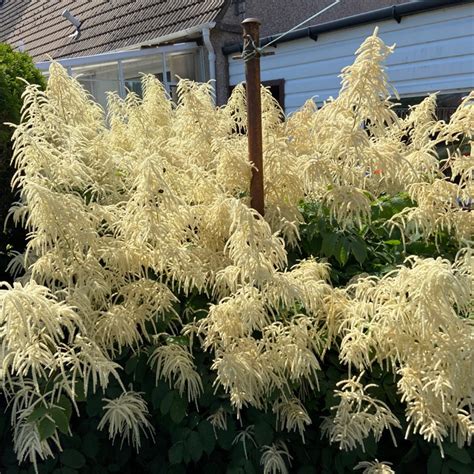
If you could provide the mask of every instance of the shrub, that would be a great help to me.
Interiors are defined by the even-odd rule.
[[[24,251],[24,231],[14,229],[10,224],[4,231],[5,221],[8,211],[12,204],[14,197],[10,189],[10,182],[14,171],[10,164],[12,153],[11,138],[13,130],[8,124],[13,123],[17,125],[20,121],[20,112],[22,104],[22,95],[27,85],[25,81],[31,84],[37,84],[44,88],[45,82],[43,77],[27,54],[14,51],[9,45],[0,43],[0,188],[2,192],[0,203],[0,229],[2,237],[0,241],[0,279],[10,279],[6,269],[9,254],[11,250]]]
[[[311,102],[283,123],[277,103],[263,90],[266,211],[264,218],[248,207],[249,168],[244,130],[246,108],[242,87],[237,87],[225,108],[214,108],[209,86],[180,81],[178,106],[173,106],[154,77],[143,78],[143,100],[132,94],[126,100],[110,95],[108,117],[64,69],[53,63],[46,92],[30,86],[25,95],[26,116],[15,132],[16,182],[23,201],[13,211],[14,220],[23,222],[31,233],[25,255],[15,263],[25,265],[26,275],[0,293],[3,363],[3,390],[11,406],[14,447],[19,462],[55,457],[57,446],[67,447],[59,457],[62,468],[81,469],[89,462],[80,451],[90,448],[103,430],[142,450],[135,459],[127,447],[114,469],[123,471],[134,464],[154,473],[167,456],[164,472],[184,472],[191,461],[198,470],[256,471],[261,460],[264,472],[284,472],[289,468],[307,472],[319,463],[342,472],[358,463],[369,472],[379,468],[375,456],[414,467],[421,451],[435,468],[443,469],[441,456],[456,453],[468,466],[472,459],[462,447],[470,444],[474,429],[470,398],[473,392],[472,267],[473,215],[459,204],[472,197],[472,159],[453,152],[448,163],[457,182],[443,176],[436,154],[437,143],[456,143],[462,135],[472,141],[474,110],[470,94],[447,125],[434,119],[435,96],[428,97],[402,121],[393,113],[382,60],[392,51],[374,34],[364,42],[353,65],[343,70],[341,95],[317,110]],[[405,460],[386,447],[388,439],[404,439],[412,447]],[[339,448],[349,452],[345,457],[334,455]]]

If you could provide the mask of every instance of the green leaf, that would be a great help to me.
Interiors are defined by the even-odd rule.
[[[87,414],[91,417],[97,416],[100,412],[102,407],[102,402],[101,398],[97,395],[90,397],[88,397],[86,406],[86,410]]]
[[[84,386],[84,384],[82,380],[77,380],[75,384],[75,400],[81,402],[86,401],[86,396]]]
[[[62,408],[63,409],[68,420],[71,418],[72,414],[72,406],[71,402],[68,398],[63,395],[60,398],[57,402],[56,405]]]
[[[167,344],[174,344],[186,346],[189,346],[189,338],[186,336],[167,336],[166,339]],[[191,302],[188,306],[192,306]]]
[[[141,383],[144,381],[148,368],[148,363],[147,359],[143,354],[138,360],[138,362],[135,368],[133,376],[135,381]]]
[[[40,438],[41,441],[45,440],[54,434],[56,430],[56,424],[49,418],[44,417],[39,423],[38,426],[38,430]]]
[[[214,450],[216,442],[214,431],[211,424],[207,420],[203,420],[198,426],[198,431],[200,435],[203,448],[206,453],[210,455]]]
[[[169,449],[168,454],[168,456],[170,464],[179,464],[181,463],[183,459],[183,455],[184,447],[183,441],[180,441],[176,443]]]
[[[174,422],[178,424],[179,423],[183,420],[186,415],[186,411],[187,405],[186,401],[181,397],[175,397],[170,409],[170,416],[173,421]]]
[[[80,469],[86,464],[86,460],[84,456],[78,451],[74,449],[65,449],[60,455],[60,461],[66,466],[76,469]]]
[[[257,472],[256,467],[250,459],[246,460],[243,460],[242,465],[243,470],[245,474],[257,474]]]
[[[68,434],[69,430],[69,421],[64,410],[62,408],[58,407],[55,406],[50,409],[49,412],[55,423],[60,432],[64,434]]]
[[[99,451],[99,439],[96,434],[92,432],[87,432],[83,438],[82,442],[82,446],[81,448],[83,453],[88,457],[94,459],[97,455]]]
[[[132,356],[127,362],[124,369],[126,374],[128,375],[132,374],[135,370],[138,363],[139,358],[136,356]]]
[[[225,450],[231,449],[233,440],[234,440],[236,433],[235,425],[229,421],[227,425],[227,430],[217,430],[217,442],[220,447]]]
[[[438,449],[434,449],[431,453],[428,459],[427,466],[427,471],[431,474],[440,474],[441,472],[443,460]]]
[[[186,445],[188,450],[191,455],[192,459],[196,462],[200,459],[203,453],[203,447],[199,433],[193,430],[189,436],[188,440]]]
[[[328,233],[323,235],[323,239],[321,248],[321,252],[324,256],[329,257],[334,255],[335,253],[336,245],[339,241],[340,237],[338,234],[334,233]]]
[[[369,456],[370,456],[375,459],[377,452],[377,444],[373,436],[368,436],[364,441],[364,445],[365,449]]]
[[[399,240],[394,239],[385,241],[384,242],[386,245],[397,246],[401,244],[401,241]]]
[[[63,468],[58,468],[53,471],[53,474],[78,474],[78,471],[69,467],[61,467]]]
[[[444,452],[451,458],[463,464],[468,464],[472,462],[472,460],[467,450],[459,448],[456,444],[447,444],[443,446]]]
[[[315,472],[314,468],[315,467],[307,465],[309,466],[303,466],[298,470],[297,474],[314,474]]]
[[[407,464],[414,461],[417,457],[418,452],[418,448],[416,444],[413,444],[406,454],[402,457],[401,462],[401,464]]]
[[[6,474],[18,474],[20,470],[18,466],[11,466],[6,469]]]
[[[195,429],[198,425],[201,420],[201,416],[197,413],[192,413],[187,416],[187,426],[191,429]]]
[[[337,260],[341,266],[345,266],[348,260],[349,256],[349,244],[348,240],[345,238],[338,243],[336,247],[335,254]]]
[[[362,265],[362,264],[367,258],[367,246],[365,242],[360,238],[357,238],[352,241],[350,245],[350,249],[352,253],[356,259],[358,263]]]
[[[60,469],[60,473],[63,474],[78,474],[78,471],[69,467],[63,467]]]
[[[447,461],[446,466],[448,466],[450,470],[449,472],[453,472],[457,474],[472,474],[473,472],[472,465],[470,466],[458,461],[458,460],[451,459]]]
[[[269,445],[272,443],[274,434],[273,435],[273,430],[272,426],[267,423],[263,421],[260,421],[254,424],[254,434],[256,442],[260,446]]]
[[[160,404],[162,400],[170,390],[167,384],[162,381],[158,381],[158,382],[157,386],[153,388],[152,393],[152,399],[153,407],[156,411],[160,408]]]
[[[34,422],[45,416],[47,412],[47,408],[43,405],[37,405],[27,419],[27,422]]]
[[[173,404],[174,398],[174,393],[173,391],[169,391],[162,400],[160,404],[160,410],[163,415],[168,414]]]

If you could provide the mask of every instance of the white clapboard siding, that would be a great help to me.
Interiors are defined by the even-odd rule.
[[[285,108],[287,113],[291,113],[301,106],[308,98],[313,97],[318,102],[337,95],[340,83],[339,75],[342,68],[353,63],[355,52],[366,37],[373,33],[375,26],[379,26],[379,35],[388,46],[396,43],[395,52],[387,59],[387,71],[390,80],[401,96],[423,95],[438,91],[452,92],[474,89],[474,8],[472,4],[467,4],[438,9],[403,17],[400,24],[393,20],[387,20],[353,27],[320,34],[317,41],[307,38],[280,43],[276,48],[270,48],[276,55],[261,57],[262,81],[281,79],[285,79]],[[244,80],[243,61],[229,60],[230,84],[234,85]]]

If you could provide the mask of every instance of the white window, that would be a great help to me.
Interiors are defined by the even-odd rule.
[[[183,43],[175,45],[137,50],[116,52],[84,57],[71,58],[57,61],[64,66],[103,107],[107,105],[107,91],[117,91],[121,97],[125,97],[128,91],[141,95],[141,74],[154,74],[164,85],[166,90],[172,97],[176,99],[175,90],[180,77],[202,82],[208,80],[202,48],[193,43]],[[47,74],[50,62],[36,64],[43,72]]]

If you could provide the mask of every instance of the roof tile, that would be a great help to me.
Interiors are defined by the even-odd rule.
[[[55,58],[95,54],[129,46],[151,39],[157,38],[216,20],[226,3],[226,0],[63,0],[59,1],[43,0],[6,0],[0,8],[0,42],[7,42],[15,46],[22,41],[26,50],[37,60],[44,60],[48,56]],[[81,36],[75,40],[68,36],[74,32],[73,26],[61,14],[66,8],[81,21]]]

